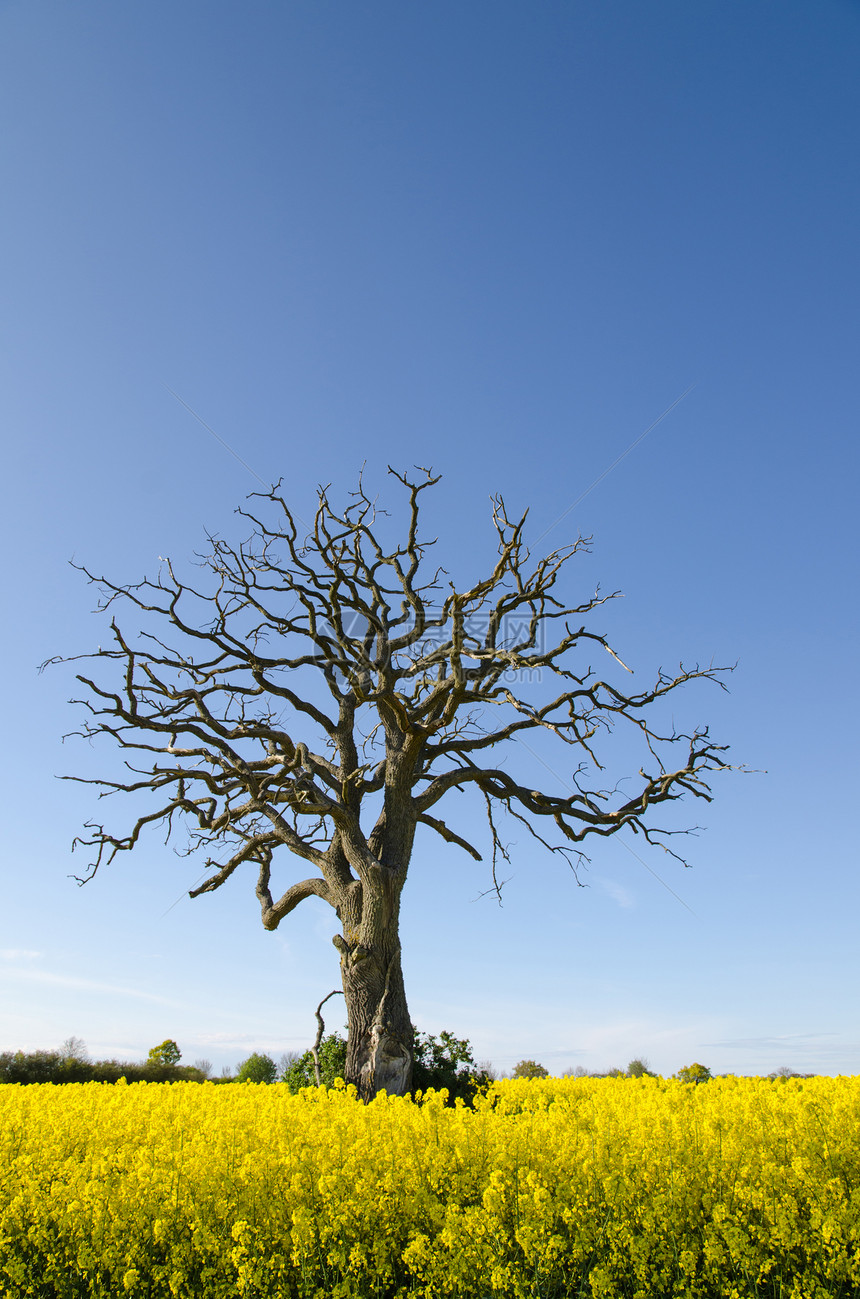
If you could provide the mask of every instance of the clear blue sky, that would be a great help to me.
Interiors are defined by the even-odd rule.
[[[526,1055],[556,1070],[613,1066],[642,1054],[662,1073],[699,1059],[715,1070],[859,1072],[856,807],[860,5],[842,0],[658,0],[268,3],[5,0],[0,7],[3,506],[5,722],[0,1049],[51,1047],[75,1033],[97,1054],[135,1058],[166,1037],[221,1067],[259,1049],[275,1054],[310,1043],[315,1003],[338,983],[331,911],[310,901],[271,935],[262,930],[250,879],[193,902],[183,896],[200,871],[152,838],[81,890],[71,880],[70,840],[96,808],[91,791],[54,775],[116,770],[114,754],[60,738],[78,723],[70,668],[35,674],[44,658],[94,649],[105,633],[70,557],[130,581],[201,549],[206,528],[238,536],[232,510],[259,481],[281,477],[298,513],[311,511],[318,481],[348,491],[364,461],[371,486],[386,491],[385,465],[432,464],[445,478],[426,507],[451,574],[471,582],[491,552],[489,494],[500,491],[540,536],[682,392],[696,386],[545,538],[542,548],[593,533],[594,554],[571,579],[573,595],[595,580],[627,596],[595,620],[642,680],[680,660],[738,664],[727,695],[703,685],[674,703],[679,726],[704,721],[755,774],[718,778],[715,803],[688,813],[707,830],[688,844],[691,871],[633,841],[644,865],[613,839],[595,849],[586,889],[520,838],[501,910],[487,897],[487,868],[421,838],[404,900],[404,959],[410,1008],[420,1029],[451,1029],[504,1070]],[[247,469],[167,391],[172,388],[251,469]]]

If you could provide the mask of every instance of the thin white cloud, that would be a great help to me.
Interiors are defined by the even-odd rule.
[[[624,909],[631,909],[635,907],[636,903],[635,896],[632,891],[617,883],[604,877],[598,881],[601,887],[618,905]]]
[[[818,1049],[818,1044],[821,1039],[839,1037],[837,1032],[818,1032],[814,1033],[793,1034],[774,1036],[763,1035],[758,1037],[738,1038],[720,1041],[701,1043],[703,1047],[724,1048],[741,1048],[758,1049],[773,1047],[795,1047],[804,1048],[808,1042],[813,1049]]]
[[[266,1050],[273,1049],[283,1051],[286,1046],[301,1046],[302,1050],[310,1046],[312,1040],[309,1036],[301,1037],[285,1035],[277,1036],[263,1034],[218,1032],[220,1033],[198,1033],[193,1040],[201,1047],[226,1050],[242,1050],[252,1046],[259,1047]]]
[[[0,977],[5,981],[36,983],[73,990],[93,993],[120,998],[129,998],[181,1009],[184,1004],[172,999],[136,989],[109,984],[72,975],[60,974],[42,970],[18,967],[0,970]]]
[[[0,960],[12,963],[22,961],[30,961],[43,958],[44,953],[29,949],[8,948],[6,949],[0,949]]]

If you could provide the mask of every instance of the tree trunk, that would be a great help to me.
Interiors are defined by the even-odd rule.
[[[348,1038],[345,1082],[355,1084],[361,1099],[370,1100],[380,1091],[399,1096],[408,1094],[412,1084],[413,1031],[406,1000],[401,966],[397,919],[394,915],[381,940],[371,950],[358,944],[350,946],[345,939],[334,940],[341,954],[341,968],[348,1020]]]

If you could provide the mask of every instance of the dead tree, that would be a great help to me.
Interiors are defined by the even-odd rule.
[[[500,807],[524,825],[541,845],[578,865],[588,836],[609,836],[627,827],[653,844],[670,831],[653,824],[658,807],[687,795],[710,800],[709,775],[728,766],[705,728],[661,734],[650,721],[650,707],[694,678],[720,679],[713,667],[663,673],[642,693],[628,693],[593,672],[583,652],[612,650],[602,634],[588,629],[587,618],[611,596],[596,594],[571,608],[554,593],[569,560],[589,546],[582,538],[532,564],[523,539],[525,516],[511,522],[500,497],[492,502],[499,554],[491,574],[465,589],[425,567],[429,542],[419,539],[420,495],[439,480],[425,469],[410,477],[391,470],[409,497],[404,539],[391,549],[378,538],[389,528],[361,483],[339,513],[321,488],[314,523],[306,536],[279,489],[253,494],[268,504],[237,511],[253,525],[250,540],[237,546],[210,536],[201,588],[180,578],[168,560],[156,579],[122,586],[82,568],[101,593],[100,609],[133,606],[139,629],[128,635],[111,616],[112,644],[82,658],[108,661],[105,681],[80,673],[87,718],[79,735],[111,738],[126,755],[127,778],[87,780],[105,794],[144,792],[158,797],[123,836],[90,821],[77,842],[94,850],[82,883],[159,823],[169,837],[184,826],[188,852],[203,853],[209,876],[190,896],[209,893],[251,868],[265,928],[273,931],[305,898],[320,897],[336,911],[341,931],[336,937],[348,1017],[347,1077],[367,1099],[380,1090],[402,1094],[411,1087],[412,1033],[401,968],[398,911],[419,825],[481,861],[479,850],[438,815],[438,805],[451,790],[474,791],[486,806],[494,867],[504,848],[496,826]],[[519,782],[508,767],[487,762],[531,732],[549,732],[578,755],[569,793],[548,793]],[[619,722],[630,723],[645,755],[632,792],[597,787],[598,740]],[[291,856],[311,865],[310,877],[275,888],[273,874]]]

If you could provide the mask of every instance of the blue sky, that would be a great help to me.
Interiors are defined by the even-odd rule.
[[[592,534],[595,550],[571,575],[572,595],[597,581],[626,595],[595,618],[642,681],[679,661],[736,663],[728,695],[705,684],[674,701],[679,726],[703,721],[754,774],[721,776],[713,805],[688,810],[707,830],[687,844],[692,870],[620,838],[599,845],[582,887],[513,832],[504,908],[485,897],[487,868],[420,838],[403,903],[404,964],[412,1018],[425,1031],[450,1029],[503,1070],[530,1056],[551,1069],[603,1068],[643,1055],[662,1073],[700,1059],[716,1071],[859,1072],[856,796],[858,238],[860,202],[860,5],[747,0],[442,3],[77,3],[7,0],[0,6],[2,365],[5,740],[0,1049],[52,1047],[74,1033],[96,1054],[135,1058],[166,1036],[220,1068],[259,1048],[275,1055],[310,1044],[314,1005],[338,983],[331,911],[314,900],[266,934],[249,879],[192,902],[184,895],[200,871],[152,838],[79,890],[69,843],[96,808],[90,790],[54,776],[115,771],[114,754],[60,737],[78,724],[71,669],[35,670],[46,657],[95,649],[105,632],[70,557],[129,582],[203,548],[205,529],[239,537],[233,510],[259,483],[283,476],[287,497],[307,518],[319,481],[348,492],[363,462],[372,489],[391,495],[385,467],[428,463],[445,476],[425,507],[440,559],[461,582],[480,576],[492,552],[489,494],[529,513],[541,550]],[[569,508],[683,392],[688,394],[573,509]]]

